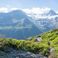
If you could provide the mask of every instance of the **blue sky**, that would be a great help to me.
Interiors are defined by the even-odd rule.
[[[0,0],[0,7],[15,8],[31,8],[36,7],[43,8],[47,7],[53,9],[53,10],[57,10],[58,12],[58,0]]]

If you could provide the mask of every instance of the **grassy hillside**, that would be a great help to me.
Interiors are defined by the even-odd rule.
[[[50,48],[52,50],[51,53],[55,53],[53,54],[57,56],[55,57],[58,58],[58,29],[56,29],[51,31],[50,31],[40,35],[29,38],[31,39],[26,40],[22,40],[12,39],[0,38],[0,50],[5,52],[9,52],[8,49],[10,47],[14,49],[19,50],[29,51],[33,53],[41,53],[43,55],[48,56],[50,53]],[[41,41],[37,41],[36,38],[41,38],[42,40]],[[53,49],[54,49],[54,50],[53,51]]]
[[[54,50],[54,52],[53,52],[56,56],[56,58],[58,58],[58,29],[56,29],[51,31],[50,31],[40,35],[40,36],[42,39],[42,43],[43,43],[49,46],[49,48],[53,48]],[[39,36],[38,35],[38,37],[39,37]]]

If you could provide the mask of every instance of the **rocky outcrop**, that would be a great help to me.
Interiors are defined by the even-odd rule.
[[[22,51],[15,50],[11,49],[10,48],[7,52],[7,50],[3,51],[0,51],[0,58],[46,58],[40,54],[34,54],[30,52]]]

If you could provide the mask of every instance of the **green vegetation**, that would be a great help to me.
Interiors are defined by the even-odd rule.
[[[42,37],[42,42],[47,45],[48,45],[48,42],[50,42],[50,43],[49,47],[54,48],[54,52],[53,50],[54,56],[57,56],[54,58],[58,58],[58,29],[56,29],[51,31],[50,31],[40,35],[41,39]],[[39,37],[39,36],[38,35],[38,37]]]
[[[53,50],[54,54],[55,52],[56,58],[58,58],[58,29],[55,29],[55,30],[47,32],[43,34],[33,37],[29,38],[31,39],[24,40],[10,39],[5,39],[7,38],[3,39],[5,38],[0,38],[0,50],[5,51],[5,48],[6,50],[9,46],[10,47],[14,49],[20,50],[29,51],[33,53],[41,53],[43,55],[48,56],[49,54],[49,48],[54,48],[54,52]],[[36,42],[36,38],[40,38],[38,37],[42,38],[42,41],[38,42],[37,40]],[[50,41],[50,45],[49,43]]]

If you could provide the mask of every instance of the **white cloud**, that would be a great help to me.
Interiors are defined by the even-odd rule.
[[[8,8],[2,7],[0,8],[0,12],[8,12]]]
[[[45,14],[49,12],[51,9],[49,8],[32,8],[30,9],[21,9],[26,13],[27,13],[28,16],[32,16],[31,17],[36,19],[41,18],[47,18],[47,16],[43,16],[40,14]]]
[[[15,10],[19,10],[19,8],[11,8],[10,11]]]
[[[31,17],[36,19],[37,20],[40,18],[46,18],[50,19],[53,18],[58,17],[58,15],[52,15],[54,16],[47,15],[49,16],[43,14],[45,14],[50,13],[48,12],[52,9],[48,8],[33,8],[29,9],[21,9],[29,15],[27,16],[31,16]],[[58,12],[57,11],[57,13],[58,13]],[[41,16],[41,14],[42,14],[42,15]]]
[[[21,9],[28,14],[41,14],[46,13],[51,9],[49,8],[33,8],[29,9]]]
[[[15,10],[21,10],[28,14],[30,16],[34,15],[33,16],[33,17],[38,18],[46,18],[48,17],[51,18],[56,16],[49,17],[51,16],[42,16],[39,14],[44,14],[50,12],[48,11],[52,9],[48,8],[29,8],[25,9],[13,8],[9,8],[11,9],[4,7],[0,7],[0,12],[5,12],[5,13]]]
[[[4,12],[5,13],[9,12],[13,10],[19,10],[19,8],[12,8],[0,7],[0,12]]]
[[[55,12],[58,13],[58,11]]]

